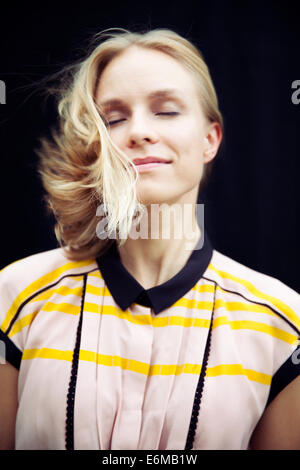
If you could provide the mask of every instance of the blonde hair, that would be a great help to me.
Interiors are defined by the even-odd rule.
[[[223,121],[218,106],[218,101],[208,68],[201,54],[191,42],[169,29],[157,29],[142,33],[134,33],[121,29],[110,29],[95,35],[91,43],[92,50],[85,59],[63,69],[61,83],[57,95],[59,117],[58,130],[52,129],[52,139],[41,137],[40,146],[36,151],[40,158],[38,170],[47,193],[45,197],[47,206],[56,218],[55,233],[59,244],[65,248],[67,257],[76,260],[96,257],[103,253],[116,238],[120,244],[125,242],[137,213],[142,215],[143,207],[137,199],[136,191],[137,171],[128,157],[115,146],[109,136],[107,128],[101,117],[94,100],[95,91],[101,73],[109,62],[132,45],[161,51],[171,56],[193,73],[199,86],[199,96],[205,116],[211,122],[218,122],[223,129]],[[96,211],[101,204],[108,222],[107,229],[108,237],[100,240],[97,234],[97,227],[99,220],[96,216]]]

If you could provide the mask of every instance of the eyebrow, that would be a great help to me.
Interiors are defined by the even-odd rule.
[[[152,92],[148,94],[148,99],[151,101],[155,99],[160,99],[173,98],[177,99],[182,100],[181,96],[182,96],[180,92],[178,90],[174,89],[164,89],[160,90],[157,90]],[[107,109],[115,107],[124,107],[125,105],[124,101],[120,99],[114,98],[112,98],[99,103],[100,108],[104,110]]]

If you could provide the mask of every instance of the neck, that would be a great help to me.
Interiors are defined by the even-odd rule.
[[[154,205],[148,206],[138,225],[133,226],[129,236],[123,245],[119,247],[120,256],[122,263],[127,270],[145,289],[148,289],[165,282],[174,276],[183,268],[200,238],[201,233],[196,220],[195,211],[195,205],[169,205],[165,204],[161,205]]]

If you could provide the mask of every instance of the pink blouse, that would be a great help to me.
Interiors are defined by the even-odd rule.
[[[267,405],[300,371],[300,354],[297,348],[300,335],[300,296],[278,280],[252,270],[213,250],[207,238],[202,250],[195,250],[182,270],[165,284],[146,290],[124,269],[115,245],[104,255],[96,259],[74,262],[68,261],[62,248],[36,254],[11,264],[0,272],[0,340],[6,359],[19,369],[18,397],[19,401],[16,426],[16,449],[161,449],[247,449],[253,431]]]

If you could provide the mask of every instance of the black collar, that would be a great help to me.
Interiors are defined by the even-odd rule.
[[[212,256],[212,247],[206,232],[202,240],[203,244],[202,249],[195,249],[191,254],[185,266],[173,277],[164,283],[149,289],[144,289],[142,285],[126,270],[121,261],[116,242],[113,243],[107,251],[96,259],[98,265],[105,282],[111,294],[116,302],[124,311],[134,302],[152,308],[155,314],[159,313],[172,305],[191,289],[203,275],[209,264]]]

